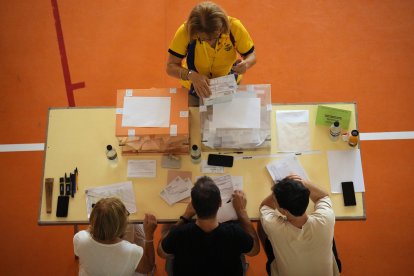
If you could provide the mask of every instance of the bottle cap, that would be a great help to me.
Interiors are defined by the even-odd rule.
[[[335,121],[334,124],[335,127],[338,127],[339,125],[339,121]]]
[[[107,147],[106,147],[108,151],[112,150],[112,146],[111,145],[107,145]]]
[[[194,151],[198,150],[198,146],[194,144],[193,146],[192,144],[192,150]]]
[[[358,136],[359,134],[358,130],[352,130],[351,133],[352,136]]]

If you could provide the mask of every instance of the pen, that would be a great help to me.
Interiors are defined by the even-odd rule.
[[[225,203],[230,203],[232,199],[231,198]]]
[[[60,177],[59,181],[60,179],[60,195],[64,195],[64,178],[62,177]]]
[[[69,196],[71,193],[70,178],[68,178],[66,172],[65,174],[65,179],[66,189],[66,193],[65,195]]]
[[[70,177],[71,193],[71,197],[73,198],[76,191],[76,187],[75,176],[74,174],[70,173]]]
[[[75,173],[76,188],[77,191],[79,187],[78,176],[78,170],[76,166],[74,173]]]
[[[218,154],[242,154],[245,152],[241,151],[235,151],[231,152],[218,152]]]

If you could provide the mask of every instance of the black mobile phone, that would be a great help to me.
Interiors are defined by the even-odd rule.
[[[58,196],[58,200],[56,212],[56,217],[67,217],[68,213],[69,197],[70,196]]]
[[[216,166],[231,167],[233,166],[234,157],[233,156],[225,155],[213,154],[209,154],[207,162],[208,165]]]
[[[348,181],[346,182],[342,182],[342,188],[344,201],[344,205],[347,206],[355,206],[356,204],[356,200],[355,195],[354,186],[352,181]]]

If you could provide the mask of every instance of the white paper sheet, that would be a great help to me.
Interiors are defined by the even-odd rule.
[[[308,177],[305,171],[296,156],[292,155],[289,156],[275,161],[274,161],[268,164],[266,167],[271,177],[274,182],[281,180],[291,174],[296,174],[300,176],[302,178],[308,180]]]
[[[212,121],[216,128],[260,128],[260,98],[233,98],[232,102],[221,103],[213,105],[213,119]]]
[[[331,193],[342,193],[342,189],[341,182],[353,181],[354,187],[355,192],[365,192],[361,158],[359,149],[355,149],[351,150],[341,150],[329,151],[327,152],[329,173],[331,188]]]
[[[219,103],[228,102],[232,100],[235,93],[237,89],[237,85],[234,74],[223,76],[222,77],[214,78],[209,80],[209,87],[212,94],[209,98],[204,98],[203,101],[206,106],[211,105]]]
[[[307,151],[311,150],[310,141],[309,118],[309,110],[280,110],[276,111],[277,133],[278,141],[277,145],[279,151],[284,152],[288,151],[291,152],[298,152]]]
[[[132,181],[117,183],[111,185],[107,185],[88,189],[85,190],[86,203],[88,219],[92,210],[92,205],[96,204],[99,200],[103,198],[116,197],[120,199],[124,204],[129,213],[134,213],[137,211],[135,198],[135,194],[133,188]]]
[[[200,169],[202,173],[224,173],[224,167],[220,166],[212,166],[207,164],[207,160],[202,160],[201,163]]]
[[[170,123],[170,119],[171,97],[124,97],[124,103],[122,121],[122,127],[169,127]]]
[[[156,160],[128,160],[127,175],[127,177],[132,178],[152,178],[156,176]]]
[[[227,201],[232,198],[232,195],[234,190],[232,182],[232,177],[229,175],[227,174],[225,175],[213,177],[212,178],[215,183],[219,188],[220,189],[221,197],[223,201]]]
[[[179,176],[177,176],[161,191],[160,196],[170,205],[171,205],[191,196],[191,189],[193,185],[192,184],[191,180],[189,178],[183,179]]]
[[[217,214],[217,218],[220,223],[232,220],[237,220],[238,218],[234,208],[233,205],[232,201],[226,200],[227,201],[222,201],[222,205],[219,209]],[[231,176],[233,186],[233,190],[243,190],[243,177],[241,176]]]

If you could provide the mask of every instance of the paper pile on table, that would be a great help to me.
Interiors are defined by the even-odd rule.
[[[162,190],[160,194],[161,198],[165,200],[169,205],[172,205],[182,200],[191,196],[191,189],[193,185],[190,179],[188,178],[183,179],[179,176],[177,176]]]
[[[230,74],[232,75],[227,75],[222,77],[214,78],[209,80],[209,87],[212,94],[209,98],[204,98],[203,101],[205,106],[212,105],[218,103],[227,102],[231,101],[233,97],[237,90],[237,85],[234,74]]]

